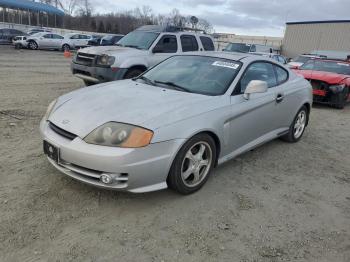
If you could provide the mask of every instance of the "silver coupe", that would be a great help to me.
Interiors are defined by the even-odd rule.
[[[308,82],[272,59],[245,54],[218,52],[202,52],[172,57],[133,79],[111,82],[80,89],[62,96],[51,103],[40,125],[43,142],[44,151],[52,165],[65,174],[82,182],[107,189],[120,190],[140,193],[163,189],[169,187],[183,194],[193,193],[202,187],[214,167],[277,137],[289,142],[296,142],[301,138],[308,123],[312,99],[312,88]]]

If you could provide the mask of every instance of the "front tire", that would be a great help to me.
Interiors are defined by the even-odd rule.
[[[301,138],[305,130],[306,126],[308,122],[309,114],[308,109],[304,105],[298,112],[293,121],[289,129],[289,132],[285,135],[281,137],[281,139],[287,142],[293,143],[298,142]]]
[[[87,86],[91,86],[95,84],[96,84],[96,83],[85,80],[83,80],[85,85]]]
[[[33,50],[37,50],[38,48],[38,44],[34,41],[30,41],[28,45],[29,49]]]
[[[182,194],[190,194],[195,192],[201,188],[206,182],[215,164],[216,158],[216,147],[213,138],[207,134],[203,133],[195,136],[188,140],[182,147],[174,160],[169,173],[167,181],[169,187]]]
[[[336,108],[339,109],[343,109],[345,106],[349,96],[349,88],[347,87],[345,87],[342,92],[332,96],[332,100],[331,104]]]
[[[129,69],[126,74],[125,73],[124,79],[130,79],[138,76],[145,71],[141,70],[142,69]]]

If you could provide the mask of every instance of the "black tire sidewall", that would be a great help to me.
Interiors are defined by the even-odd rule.
[[[29,41],[29,48],[33,50],[37,50],[38,49],[38,45],[35,41],[31,41],[30,43]],[[34,45],[34,48],[31,46]]]
[[[128,70],[124,76],[124,79],[131,79],[131,78],[139,76],[140,74],[144,72],[143,70],[139,69],[131,69],[129,70]]]
[[[290,127],[289,132],[285,138],[286,141],[293,143],[298,142],[302,137],[305,131],[306,127],[306,124],[303,131],[301,135],[297,138],[295,137],[294,133],[294,129],[295,123],[299,114],[301,111],[305,111],[306,117],[306,123],[308,123],[309,117],[309,113],[307,108],[305,107],[307,106],[303,106],[303,107],[299,109],[299,110],[294,118],[294,119]]]
[[[189,139],[181,148],[177,154],[172,164],[167,180],[168,186],[178,192],[182,194],[189,194],[193,193],[197,191],[205,184],[209,177],[212,170],[215,165],[216,159],[216,147],[214,139],[209,135],[205,133],[201,133]],[[202,141],[208,143],[211,148],[212,152],[212,162],[208,173],[205,178],[201,182],[201,183],[194,187],[190,187],[186,186],[181,177],[181,173],[182,163],[185,156],[189,149],[195,144]]]

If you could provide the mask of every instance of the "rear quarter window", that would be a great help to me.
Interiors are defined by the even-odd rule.
[[[289,75],[287,71],[284,69],[276,65],[274,65],[275,70],[276,74],[277,82],[278,85],[285,83],[288,79]]]
[[[203,36],[200,36],[200,39],[203,47],[205,51],[213,51],[215,50],[213,42],[211,38]]]

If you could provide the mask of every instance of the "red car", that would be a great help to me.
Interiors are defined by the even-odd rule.
[[[309,80],[313,88],[313,98],[315,103],[325,103],[340,109],[344,108],[346,102],[350,101],[350,61],[336,60],[319,59],[315,59],[305,63],[298,69],[293,69],[296,73],[302,76],[306,79]]]

